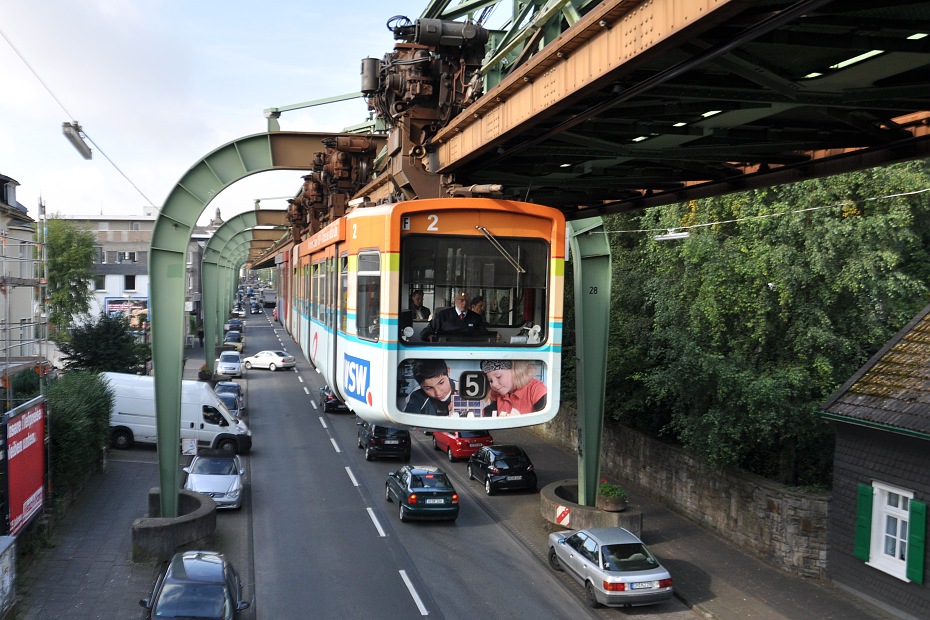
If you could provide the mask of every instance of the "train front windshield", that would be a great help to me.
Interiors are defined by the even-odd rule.
[[[482,345],[523,347],[537,345],[546,340],[550,244],[541,239],[502,237],[484,229],[484,236],[407,235],[402,241],[401,294],[402,306],[399,312],[399,325],[402,342],[412,346],[478,346]]]

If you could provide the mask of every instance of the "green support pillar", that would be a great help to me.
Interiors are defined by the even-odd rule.
[[[150,298],[159,472],[161,517],[176,517],[178,513],[181,387],[183,364],[185,269],[187,247],[195,224],[209,203],[224,189],[239,180],[256,173],[272,170],[309,170],[314,153],[326,150],[323,141],[342,134],[320,133],[274,132],[243,137],[213,151],[189,169],[169,194],[155,223],[149,256]]]
[[[605,391],[611,293],[611,254],[602,219],[598,217],[568,222],[570,251],[574,277],[578,427],[578,483],[579,503],[588,506],[595,506],[599,477]]]

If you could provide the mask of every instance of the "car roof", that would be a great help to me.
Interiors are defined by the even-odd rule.
[[[193,550],[175,554],[170,561],[166,574],[166,581],[185,582],[218,583],[225,583],[224,571],[226,560],[222,553],[211,551],[199,551]]]
[[[239,392],[242,388],[240,384],[234,381],[218,381],[215,386],[214,390],[221,388],[231,388]]]
[[[637,543],[643,542],[631,532],[621,527],[615,527],[613,528],[591,528],[583,531],[589,534],[603,545]]]
[[[234,357],[238,360],[240,360],[241,359],[238,352],[232,351],[225,351],[221,353],[220,358],[221,359],[225,358]]]

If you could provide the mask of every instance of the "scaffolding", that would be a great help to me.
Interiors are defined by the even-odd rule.
[[[13,379],[17,374],[30,369],[37,372],[42,386],[44,377],[50,368],[46,304],[47,298],[47,257],[45,240],[47,233],[44,205],[40,204],[40,221],[36,222],[7,215],[0,224],[0,383],[5,413],[27,399],[16,397]]]

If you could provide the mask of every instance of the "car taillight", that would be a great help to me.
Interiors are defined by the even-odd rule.
[[[488,468],[488,471],[493,474],[499,474],[499,468],[492,466]]]
[[[626,591],[626,584],[621,582],[615,582],[603,581],[603,587],[605,591]]]
[[[452,498],[452,500],[451,500],[453,504],[457,504],[459,501],[459,497],[457,493],[453,493]]]
[[[417,503],[417,494],[413,493],[409,495],[407,499],[407,503],[412,505]]]
[[[663,579],[659,581],[659,587],[661,588],[665,588],[672,587],[672,579],[670,578],[666,578],[668,579]]]

